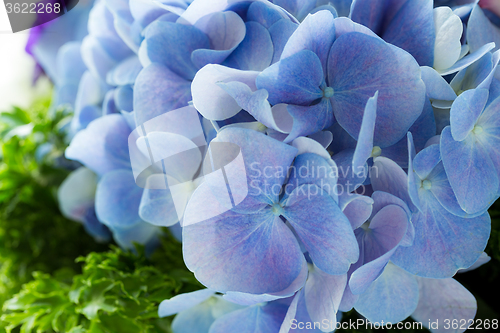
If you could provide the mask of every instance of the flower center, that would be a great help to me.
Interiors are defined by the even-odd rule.
[[[382,149],[378,146],[374,146],[372,150],[371,155],[373,158],[377,157],[381,155]]]
[[[283,207],[278,203],[275,203],[272,207],[271,209],[272,213],[276,216],[278,216],[282,215],[283,211]]]
[[[426,181],[425,179],[422,183],[422,187],[427,190],[430,190],[432,185],[432,182],[431,181],[426,179]]]
[[[326,98],[330,98],[334,95],[334,91],[333,88],[329,87],[326,87],[323,91],[323,97]]]
[[[474,126],[473,130],[474,134],[476,134],[477,135],[482,133],[483,132],[483,128],[481,126],[477,125],[475,126]]]

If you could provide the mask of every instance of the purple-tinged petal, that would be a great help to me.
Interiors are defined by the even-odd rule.
[[[435,199],[428,199],[422,206],[421,210],[413,215],[412,222],[415,228],[415,237],[414,244],[409,247],[399,247],[391,259],[394,263],[409,272],[423,277],[444,278],[453,276],[459,269],[471,266],[483,252],[490,234],[490,219],[487,213],[477,217],[465,219],[451,214]]]
[[[337,275],[331,275],[327,274],[315,266],[310,273],[304,289],[304,294],[307,310],[313,322],[319,322],[324,323],[325,319],[327,322],[336,321],[336,316],[342,297],[345,288],[347,283],[347,274]]]
[[[464,322],[469,323],[474,319],[477,308],[477,304],[475,298],[468,290],[455,280],[451,278],[443,279],[436,279],[418,278],[419,286],[419,300],[418,305],[412,316],[416,321],[423,323],[426,328],[429,323],[438,323],[438,327],[432,327],[432,332],[438,333],[461,332],[465,331],[466,327],[452,328],[447,328],[445,323],[449,320],[451,322]]]
[[[134,109],[136,113],[136,118],[139,125],[167,112],[187,105],[191,98],[190,87],[191,83],[176,74],[163,65],[155,63],[152,63],[141,71],[137,78],[134,88]]]
[[[411,211],[415,211],[416,209],[411,200],[408,190],[408,177],[401,167],[391,160],[384,157],[378,157],[374,159],[374,163],[370,174],[371,176],[371,183],[374,191],[383,191],[391,194],[403,200],[408,206]]]
[[[195,306],[203,302],[214,295],[215,295],[215,292],[209,289],[203,289],[192,292],[183,294],[175,296],[170,299],[167,299],[161,302],[158,309],[158,313],[159,317],[167,317]]]
[[[217,83],[221,82],[226,82],[237,81],[248,86],[252,92],[258,89],[255,86],[255,79],[259,73],[254,71],[242,71],[218,65],[207,65],[200,70],[196,75],[191,86],[193,98],[193,103],[197,110],[206,118],[213,120],[222,120],[230,118],[238,113],[242,109],[234,99]]]
[[[187,80],[192,80],[198,69],[191,61],[191,53],[197,49],[210,49],[210,42],[207,36],[201,31],[195,27],[163,21],[154,21],[145,31],[145,40],[142,46],[146,48],[147,56],[150,62],[157,62],[164,65],[174,73]]]
[[[359,253],[357,244],[349,221],[342,212],[331,196],[327,193],[322,192],[318,186],[314,185],[303,185],[292,192],[285,202],[282,214],[293,227],[304,244],[316,266],[328,274],[343,274],[347,272],[351,263],[353,263],[357,260]]]
[[[340,36],[335,42],[329,55],[328,70],[329,85],[335,93],[331,99],[335,116],[340,125],[353,137],[358,137],[362,118],[366,102],[378,89],[379,93],[377,103],[377,122],[375,126],[374,144],[383,148],[391,145],[400,140],[422,112],[425,100],[425,85],[420,77],[420,68],[413,58],[407,53],[378,39],[359,33],[351,33]]]
[[[269,102],[274,105],[281,103],[308,106],[314,101],[323,97],[323,92],[320,87],[324,82],[324,78],[323,71],[320,60],[316,54],[308,50],[302,50],[291,55],[272,65],[257,76],[256,81],[256,85],[258,89],[266,89],[269,93]]]
[[[361,256],[362,266],[356,269],[352,274],[349,281],[350,290],[354,294],[361,294],[365,292],[373,281],[379,277],[385,267],[393,254],[406,235],[409,221],[408,213],[401,206],[389,204],[377,211],[374,209],[372,218],[369,225],[368,229],[361,228],[355,231],[359,241],[361,237],[360,252],[365,253]]]
[[[270,210],[266,209],[246,216],[229,211],[215,218],[202,222],[184,227],[183,234],[183,247],[184,259],[188,268],[195,273],[198,280],[212,289],[222,292],[231,291],[237,291],[256,294],[278,292],[285,289],[295,280],[302,270],[304,258],[296,240],[289,228],[284,224],[280,218],[273,215]]]
[[[426,66],[422,66],[421,69],[422,79],[426,86],[426,91],[427,97],[433,100],[440,100],[451,101],[455,100],[457,96],[448,82],[434,69],[430,67]]]
[[[361,294],[355,306],[356,310],[371,322],[386,322],[396,323],[405,319],[413,313],[417,306],[419,289],[417,279],[413,276],[395,265],[388,264],[377,280],[374,281],[366,292]]]
[[[499,185],[499,178],[495,166],[490,157],[486,146],[477,141],[474,134],[469,135],[466,139],[460,142],[453,140],[450,128],[446,126],[441,135],[441,153],[445,170],[452,188],[460,205],[464,211],[471,215],[485,211],[496,199],[497,192]]]
[[[490,22],[484,14],[483,10],[477,4],[473,9],[471,13],[468,21],[467,32],[467,42],[472,53],[490,42],[494,42],[495,46],[494,50],[498,50],[500,47],[500,29]]]
[[[66,150],[65,156],[70,159],[77,160],[99,175],[102,175],[113,170],[120,169],[130,169],[130,163],[127,142],[131,130],[124,118],[118,114],[113,114],[99,118],[94,121],[85,129],[77,133],[70,145]]]
[[[271,332],[278,332],[287,312],[287,305],[277,302],[273,302],[265,305],[256,305],[232,312],[217,319],[210,328],[209,333],[217,333],[238,332],[242,333]]]
[[[281,56],[282,60],[292,56],[304,50],[308,50],[316,54],[318,58],[324,74],[326,74],[328,57],[331,47],[335,39],[335,29],[334,18],[331,12],[327,11],[321,11],[312,15],[308,15],[291,36],[286,45]]]
[[[298,308],[299,302],[305,303],[304,302],[304,289],[301,289],[301,290],[297,292],[293,298],[291,303],[287,311],[284,319],[280,328],[279,333],[288,333],[291,331],[291,327],[294,319],[296,319]]]
[[[464,92],[453,102],[450,112],[451,133],[454,140],[459,141],[464,140],[473,129],[479,116],[483,111],[488,99],[489,93],[487,89],[472,89]]]
[[[343,212],[349,220],[351,224],[352,229],[355,230],[368,220],[372,213],[373,203],[373,199],[367,196],[351,193],[345,193],[339,197],[339,205]]]
[[[121,169],[106,173],[100,180],[97,187],[95,202],[96,214],[100,221],[110,227],[127,228],[136,225],[142,221],[138,214],[143,189],[136,185],[134,179],[132,172],[129,170]]]
[[[359,168],[364,166],[368,159],[371,157],[373,148],[373,140],[375,127],[377,108],[378,90],[374,96],[369,98],[366,104],[359,133],[355,150],[352,163],[355,170]]]

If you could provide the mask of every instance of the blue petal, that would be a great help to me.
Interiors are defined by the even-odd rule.
[[[469,214],[474,214],[483,212],[496,200],[496,196],[499,185],[499,180],[497,172],[486,147],[477,141],[474,134],[470,134],[464,141],[454,141],[452,137],[450,128],[446,127],[443,131],[441,137],[441,153],[443,160],[444,167],[448,176],[449,181],[458,201],[463,210]]]
[[[308,106],[315,100],[322,98],[323,93],[320,87],[324,82],[323,70],[319,59],[316,54],[308,50],[303,50],[290,56],[271,66],[258,75],[256,81],[256,85],[258,89],[266,89],[269,93],[269,102],[274,105],[280,103]]]
[[[293,119],[293,124],[292,129],[289,135],[284,142],[288,142],[300,136],[311,135],[331,126],[334,120],[332,106],[328,99],[322,98],[320,103],[310,106],[287,105],[287,109],[290,115]]]
[[[144,189],[139,208],[139,216],[145,221],[158,226],[171,226],[178,222],[177,214],[170,190],[154,189]]]
[[[464,69],[457,73],[453,79],[450,84],[454,91],[458,93],[471,89],[477,88],[488,76],[491,72],[493,67],[492,58],[492,54],[488,52],[475,62],[465,69]]]
[[[77,160],[99,175],[102,175],[110,171],[123,168],[130,169],[130,164],[128,148],[128,137],[131,132],[130,128],[124,118],[118,114],[111,114],[95,120],[85,129],[77,133],[70,145],[66,150],[65,157]]]
[[[421,66],[432,66],[434,62],[435,27],[433,11],[433,0],[422,0],[420,1],[405,1],[401,8],[390,22],[385,28],[382,37],[385,41],[401,48],[411,54]]]
[[[57,195],[60,209],[64,216],[73,220],[83,222],[86,212],[90,207],[94,207],[94,200],[97,181],[97,176],[90,170],[84,167],[81,167],[70,173],[60,186]],[[78,188],[78,192],[74,190]]]
[[[267,29],[268,29],[274,24],[283,18],[280,12],[279,12],[270,6],[266,3],[258,1],[251,3],[248,9],[247,14],[247,21],[254,21],[259,23]],[[280,4],[275,2],[275,4],[280,6]]]
[[[435,167],[440,163],[441,159],[441,155],[439,145],[431,145],[418,153],[413,160],[413,170],[418,176],[422,180],[428,177]]]
[[[426,92],[428,97],[432,100],[438,100],[453,101],[457,96],[448,82],[434,69],[430,67],[426,66],[421,66],[422,79],[426,86]]]
[[[451,133],[454,140],[459,141],[464,140],[474,127],[477,119],[482,112],[486,104],[489,94],[487,89],[472,89],[462,93],[453,103],[450,112],[450,121]]]
[[[114,91],[114,99],[116,106],[120,111],[124,111],[129,112],[133,111],[133,86],[129,85],[125,85],[123,86],[117,87]]]
[[[261,71],[267,68],[271,63],[274,52],[273,45],[269,31],[260,24],[256,22],[246,22],[246,34],[244,39],[234,51],[226,60],[223,64],[227,66],[244,70],[250,70]]]
[[[210,49],[210,43],[208,37],[196,27],[180,24],[162,21],[154,21],[145,31],[145,38],[148,59],[152,62],[157,62],[167,67],[174,73],[187,80],[192,80],[198,69],[191,61],[191,53],[197,49]]]
[[[416,278],[395,265],[388,264],[382,274],[370,287],[365,293],[361,295],[356,303],[355,308],[358,312],[367,318],[371,322],[386,322],[396,323],[405,319],[413,313],[417,306],[419,289]]]
[[[473,295],[457,281],[451,278],[443,279],[435,279],[419,278],[419,300],[418,305],[412,316],[416,321],[423,323],[425,327],[429,327],[428,323],[438,323],[438,327],[432,327],[433,331],[446,332],[451,331],[445,328],[445,324],[448,320],[451,322],[464,322],[468,323],[473,321],[476,314],[477,304]]]
[[[338,182],[341,186],[338,194],[340,195],[344,192],[349,193],[353,191],[362,185],[367,178],[368,174],[368,167],[365,163],[365,166],[357,169],[356,170],[352,169],[352,158],[355,150],[350,149],[346,149],[332,156],[332,158],[338,166]]]
[[[329,85],[334,89],[334,94],[331,100],[335,116],[340,125],[353,137],[358,137],[365,105],[367,100],[378,90],[379,94],[377,104],[377,122],[375,127],[374,144],[383,148],[392,145],[400,140],[422,112],[425,100],[425,85],[420,77],[420,68],[413,58],[407,53],[378,39],[359,33],[349,33],[343,35],[336,40],[331,50],[328,65],[328,73]],[[399,111],[407,110],[403,113]]]
[[[214,322],[210,328],[209,333],[221,333],[234,332],[245,333],[268,332],[278,332],[287,312],[287,308],[286,304],[274,302],[265,305],[256,305],[239,310],[233,312],[221,317]]]
[[[135,55],[128,58],[120,63],[113,69],[107,73],[107,78],[106,80],[108,84],[115,86],[134,84],[136,78],[139,73],[142,69],[142,66],[137,56]]]
[[[495,46],[494,50],[498,50],[500,47],[500,29],[491,23],[485,15],[481,8],[477,4],[473,9],[471,13],[468,21],[467,32],[467,41],[471,52],[475,51],[487,44],[491,42],[495,42]]]
[[[163,65],[152,63],[141,71],[137,78],[134,88],[134,109],[136,112],[137,123],[141,124],[169,111],[185,106],[191,99],[190,87],[191,83],[176,74]]]
[[[461,70],[470,66],[490,51],[495,47],[495,43],[489,43],[482,46],[473,52],[464,57],[456,62],[453,66],[445,70],[438,70],[439,74],[443,76],[451,74]]]
[[[474,263],[484,250],[490,233],[490,219],[487,213],[477,217],[465,219],[451,214],[436,200],[427,200],[423,205],[422,210],[413,215],[412,222],[415,228],[415,237],[414,244],[410,247],[399,247],[391,259],[394,263],[409,272],[423,277],[444,278],[453,276],[459,269],[468,267]]]
[[[345,193],[339,197],[339,205],[343,212],[349,220],[351,224],[352,230],[356,229],[366,222],[371,215],[372,211],[373,201],[370,197],[365,196],[351,193]]]
[[[131,170],[120,169],[106,173],[100,180],[97,187],[95,202],[96,213],[100,221],[110,227],[128,228],[137,224],[142,221],[138,213],[143,189],[136,185]]]
[[[281,59],[284,59],[294,55],[304,50],[310,50],[318,56],[324,74],[326,74],[328,56],[331,47],[335,39],[335,29],[334,18],[331,12],[327,11],[321,11],[312,15],[308,15],[289,39],[282,53]]]
[[[373,281],[378,278],[401,242],[404,238],[407,231],[409,219],[408,213],[401,206],[397,205],[389,204],[377,211],[374,210],[372,218],[369,225],[369,230],[365,232],[363,228],[356,230],[359,239],[361,238],[360,252],[363,251],[362,260],[362,266],[356,269],[352,274],[349,281],[349,285],[353,294],[361,294],[365,292]]]
[[[371,158],[373,147],[373,138],[376,118],[377,106],[378,90],[373,97],[369,98],[366,104],[363,116],[362,122],[352,163],[355,170],[359,168],[364,166],[370,156]]]
[[[158,313],[159,317],[167,317],[187,309],[195,306],[203,302],[214,295],[216,295],[214,291],[207,289],[202,289],[193,292],[182,294],[175,296],[170,299],[167,299],[161,302],[158,309]]]
[[[298,25],[286,19],[282,19],[274,24],[269,28],[269,33],[271,37],[274,49],[273,58],[271,62],[273,64],[278,61],[281,57],[285,46],[290,37],[295,31],[297,29]]]
[[[294,236],[288,227],[267,208],[256,213],[248,215],[238,214],[230,211],[212,219],[184,227],[183,234],[183,249],[184,259],[188,268],[195,273],[198,280],[210,288],[221,292],[234,291],[257,294],[278,292],[287,288],[297,277],[300,273],[305,260]]]
[[[336,316],[347,282],[347,278],[346,274],[340,275],[329,275],[315,267],[311,271],[304,289],[304,293],[307,310],[313,322],[336,321]]]
[[[317,185],[303,185],[295,189],[284,203],[284,210],[282,214],[293,227],[308,251],[313,261],[320,269],[329,274],[343,274],[347,272],[351,263],[357,261],[359,253],[357,244],[349,221],[329,194],[324,192]]]
[[[209,63],[222,63],[238,46],[245,38],[246,29],[245,24],[241,18],[235,13],[230,11],[228,12],[215,13],[211,16],[208,16],[208,20],[201,20],[197,22],[196,27],[205,32],[210,40],[211,49],[198,49],[193,51],[191,57],[194,64],[199,68],[204,66]]]
[[[117,244],[124,249],[133,250],[136,248],[135,243],[145,245],[146,253],[147,253],[155,249],[159,244],[160,240],[161,230],[157,227],[143,221],[139,221],[138,223],[130,227],[126,228],[116,227],[114,226],[109,228],[113,232],[113,237]]]

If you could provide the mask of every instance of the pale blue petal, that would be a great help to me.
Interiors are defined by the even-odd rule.
[[[466,272],[471,271],[483,265],[484,264],[488,263],[491,259],[484,251],[481,255],[473,265],[467,268],[459,270],[457,273],[462,273]]]
[[[347,275],[331,275],[327,274],[315,266],[310,273],[304,289],[304,293],[307,310],[313,322],[336,321],[336,316],[347,282]]]
[[[138,213],[143,189],[136,185],[131,170],[120,169],[106,173],[100,180],[97,187],[95,202],[95,207],[97,216],[101,222],[112,228],[116,227],[121,228],[127,228],[136,225],[142,221]]]
[[[320,269],[329,274],[345,274],[349,268],[350,264],[356,262],[359,254],[356,240],[349,221],[329,194],[322,192],[318,186],[314,185],[303,185],[295,189],[284,204],[284,210],[282,214],[293,227],[304,244],[310,255],[313,261]],[[314,215],[310,214],[314,211]]]
[[[290,37],[295,31],[297,29],[298,25],[286,19],[282,19],[274,24],[269,28],[269,32],[273,44],[274,50],[273,58],[271,62],[273,64],[278,61],[281,57],[285,46]]]
[[[356,170],[352,169],[352,158],[354,153],[354,149],[346,149],[332,156],[332,158],[338,166],[338,182],[341,186],[338,191],[338,195],[342,195],[344,192],[349,193],[353,191],[359,187],[364,183],[368,176],[368,167],[365,163],[365,166]]]
[[[322,98],[320,103],[310,106],[287,105],[287,109],[293,120],[293,124],[292,129],[289,135],[284,142],[288,142],[300,136],[307,136],[318,132],[330,126],[334,121],[332,106],[329,100],[325,98]]]
[[[457,332],[463,332],[466,328],[453,329],[455,328],[447,328],[445,323],[449,320],[451,322],[462,322],[469,323],[473,321],[476,314],[477,304],[473,295],[457,281],[451,278],[443,279],[436,279],[418,278],[419,286],[419,300],[418,305],[412,316],[416,321],[423,323],[426,328],[431,323],[438,322],[438,327],[432,327],[432,332],[440,333]]]
[[[247,21],[254,21],[259,23],[267,29],[268,29],[274,24],[283,18],[282,14],[274,8],[270,6],[266,3],[258,1],[254,1],[249,7],[247,13]],[[275,4],[284,8],[281,4],[274,1],[274,5]]]
[[[221,317],[214,322],[210,328],[209,333],[225,333],[229,332],[250,333],[257,333],[278,332],[285,317],[287,310],[286,304],[274,302],[264,305],[256,305],[232,312],[226,315]]]
[[[126,59],[120,63],[107,74],[107,83],[114,86],[126,85],[134,83],[137,76],[142,69],[142,66],[137,56],[135,55]]]
[[[452,188],[460,205],[464,211],[471,215],[485,211],[496,199],[496,196],[499,185],[499,178],[495,166],[490,158],[488,149],[477,141],[474,134],[469,135],[464,141],[459,142],[453,140],[450,128],[446,126],[441,135],[441,153],[445,170]]]
[[[451,214],[435,200],[429,200],[422,206],[422,211],[414,214],[412,219],[415,229],[415,237],[414,244],[410,247],[399,247],[391,259],[396,264],[409,272],[423,277],[442,278],[451,277],[460,269],[469,267],[479,258],[487,243],[491,229],[489,215],[486,213],[478,217],[465,219]]]
[[[434,69],[430,67],[426,66],[421,66],[422,79],[426,86],[426,93],[428,97],[432,100],[438,100],[453,101],[457,96],[448,82]]]
[[[158,309],[158,313],[159,317],[167,317],[195,306],[203,302],[214,295],[216,293],[209,289],[202,289],[193,292],[182,294],[175,296],[170,299],[167,299],[161,302]]]
[[[77,160],[99,175],[118,169],[130,169],[130,164],[128,148],[128,137],[131,132],[130,128],[124,118],[118,114],[113,114],[99,118],[94,121],[85,129],[77,133],[70,145],[66,150],[65,156],[70,159]]]
[[[160,243],[160,239],[161,231],[158,227],[143,221],[139,221],[138,223],[128,228],[112,227],[110,229],[113,234],[113,238],[119,246],[125,249],[132,250],[136,249],[135,243],[145,245],[146,253],[151,253]]]
[[[489,43],[484,45],[483,45],[478,49],[459,60],[451,67],[445,70],[438,70],[439,74],[443,76],[451,74],[464,69],[470,66],[490,51],[495,48],[495,43]]]
[[[184,259],[188,268],[195,273],[198,280],[210,288],[221,292],[234,291],[257,294],[278,292],[287,288],[300,275],[305,259],[293,234],[280,218],[273,215],[270,210],[265,209],[256,213],[248,215],[237,214],[230,211],[210,220],[186,226],[183,231],[183,249]]]
[[[365,293],[361,295],[356,303],[355,308],[358,312],[367,318],[371,322],[386,322],[396,323],[405,319],[413,313],[417,306],[419,289],[417,281],[415,277],[394,265],[388,264],[382,274],[370,287]]]
[[[353,229],[356,229],[366,222],[371,215],[373,206],[373,201],[370,197],[353,193],[345,193],[339,197],[339,205],[343,212],[349,220]]]
[[[366,104],[360,129],[356,147],[353,157],[353,169],[357,170],[359,168],[364,166],[367,161],[371,156],[373,148],[373,141],[376,117],[377,109],[378,90],[374,96],[369,98]]]
[[[464,140],[474,127],[479,116],[482,112],[488,99],[489,93],[487,89],[472,89],[464,92],[456,99],[452,105],[450,112],[450,121],[451,133],[454,140],[459,141]]]
[[[139,216],[145,221],[158,226],[171,226],[179,221],[171,193],[169,189],[164,190],[160,189],[150,189],[146,188],[143,192],[139,208]]]

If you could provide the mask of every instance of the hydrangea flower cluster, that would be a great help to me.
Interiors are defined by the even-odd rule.
[[[132,249],[134,241],[153,247],[163,227],[169,227],[182,240],[184,262],[206,289],[164,300],[159,309],[159,316],[177,315],[172,326],[174,333],[195,332],[330,332],[336,329],[342,313],[353,309],[373,323],[396,323],[410,316],[426,325],[437,319],[468,320],[475,317],[476,300],[453,276],[489,261],[484,251],[491,231],[487,209],[500,195],[500,77],[496,70],[500,57],[500,21],[498,8],[486,1],[376,0],[160,0],[98,0],[90,10],[87,37],[66,44],[58,50],[59,71],[54,76],[59,103],[70,103],[74,111],[66,157],[84,165],[72,174],[59,190],[61,206],[66,215],[80,221],[100,240],[112,235],[121,246]],[[457,331],[442,326],[430,328],[436,332]]]

